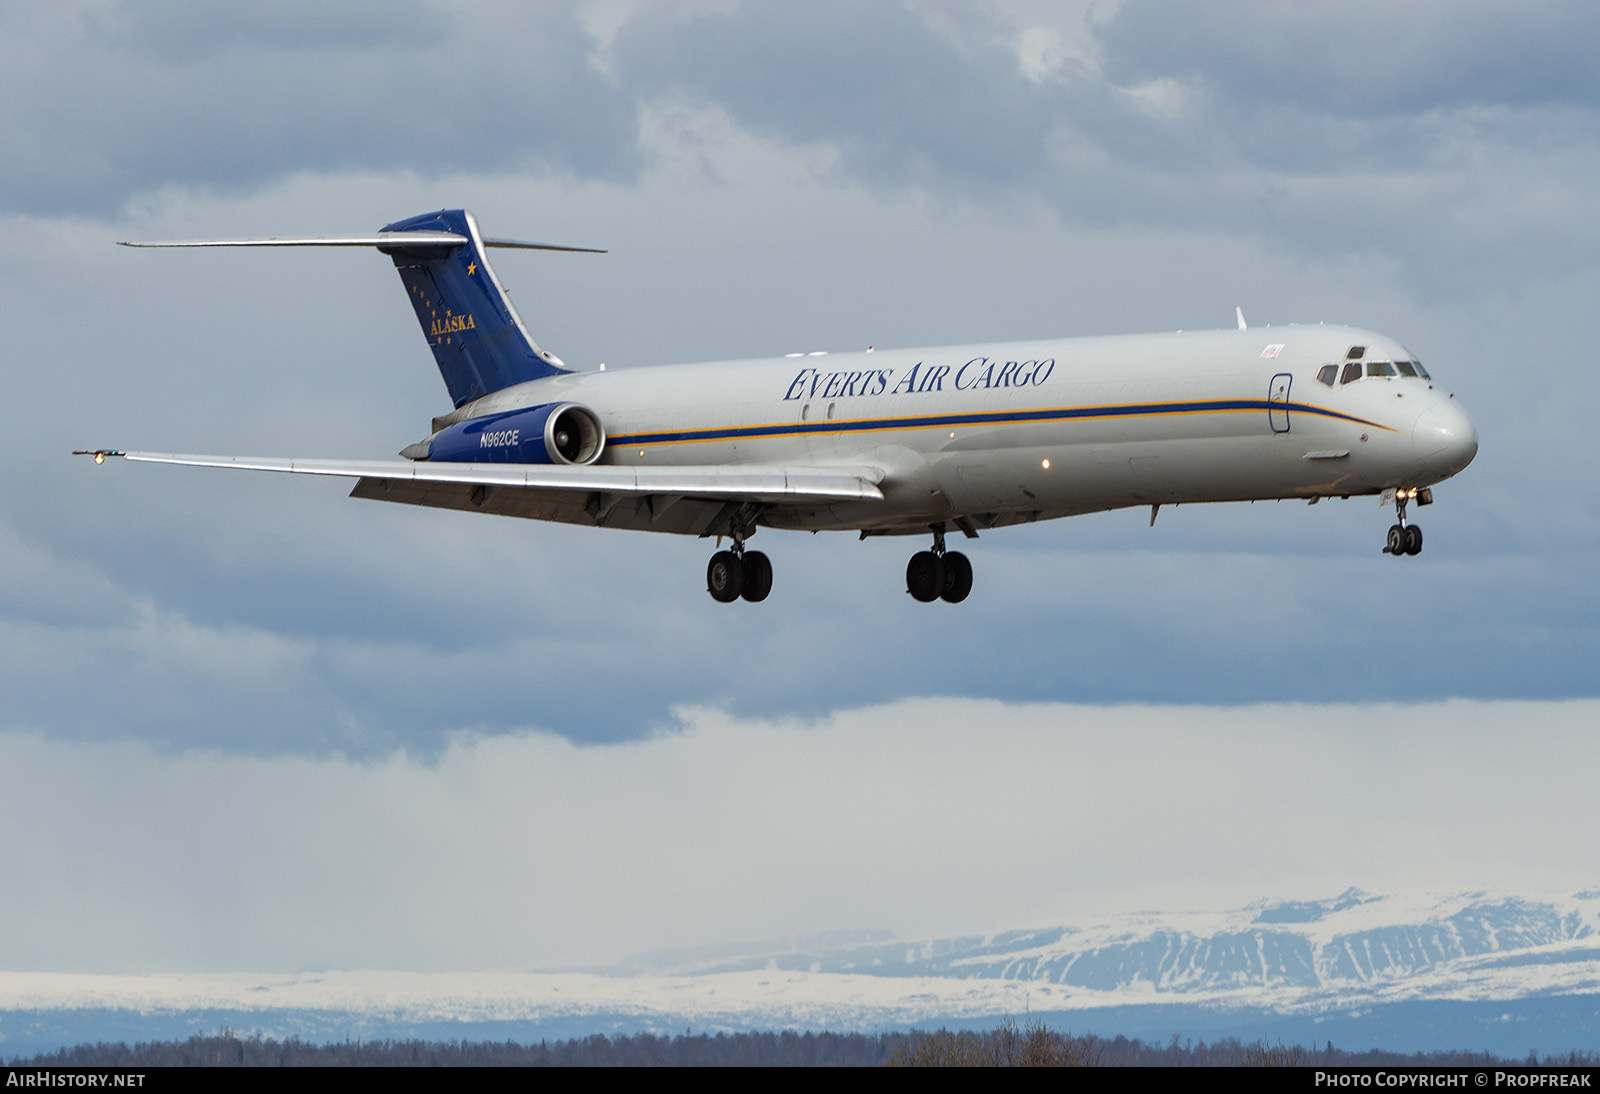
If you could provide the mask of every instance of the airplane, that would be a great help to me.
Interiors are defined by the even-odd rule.
[[[791,353],[776,358],[591,371],[574,370],[534,341],[487,259],[487,248],[604,252],[483,236],[472,213],[457,208],[411,217],[364,236],[125,243],[137,247],[302,246],[373,247],[392,258],[454,405],[396,460],[254,458],[90,449],[93,458],[355,478],[351,497],[604,527],[718,537],[705,580],[714,600],[762,602],[773,588],[772,562],[746,545],[759,528],[932,537],[907,563],[906,591],[920,602],[962,602],[973,588],[973,565],[945,542],[953,530],[968,539],[1006,526],[1128,507],[1150,507],[1152,526],[1162,504],[1374,496],[1397,513],[1382,552],[1399,558],[1421,551],[1421,529],[1407,518],[1408,504],[1430,505],[1433,486],[1464,470],[1478,451],[1475,425],[1411,352],[1383,334],[1341,326],[1248,327],[1239,308],[1234,329],[839,353]]]

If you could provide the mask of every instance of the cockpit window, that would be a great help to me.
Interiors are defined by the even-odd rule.
[[[1347,353],[1347,359],[1352,360],[1360,360],[1364,355],[1366,348],[1365,346],[1351,346]]]
[[[1330,386],[1334,386],[1334,375],[1337,370],[1339,385],[1348,384],[1364,378],[1383,377],[1406,377],[1430,380],[1429,374],[1417,360],[1401,360],[1396,361],[1363,360],[1348,360],[1341,369],[1338,365],[1323,365],[1315,375],[1319,381]],[[1354,351],[1364,347],[1351,347]]]

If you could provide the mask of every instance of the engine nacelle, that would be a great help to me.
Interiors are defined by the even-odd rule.
[[[605,433],[596,415],[586,407],[573,403],[552,403],[464,421],[443,429],[431,439],[427,456],[430,461],[565,464],[592,464],[598,459],[605,446]]]

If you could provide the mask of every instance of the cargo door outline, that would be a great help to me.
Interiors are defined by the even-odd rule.
[[[1286,433],[1290,431],[1290,391],[1292,384],[1292,373],[1278,373],[1273,376],[1269,384],[1268,411],[1269,425],[1273,433]]]

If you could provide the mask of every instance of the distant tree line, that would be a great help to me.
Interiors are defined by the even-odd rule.
[[[1323,1048],[1245,1043],[1232,1037],[1209,1042],[1182,1041],[1175,1034],[1165,1046],[1119,1036],[1113,1039],[1057,1033],[1038,1021],[1021,1027],[1013,1020],[989,1031],[960,1031],[912,1032],[901,1036],[903,1040],[885,1062],[890,1066],[1046,1066],[1237,1067],[1417,1067],[1600,1066],[1600,1054],[1575,1052],[1511,1061],[1486,1053],[1461,1052],[1399,1053],[1374,1050],[1355,1052],[1335,1048],[1330,1040]]]
[[[1472,1052],[1397,1053],[1374,1050],[1353,1053],[1328,1044],[1321,1048],[1244,1043],[1235,1038],[1193,1042],[1173,1038],[1163,1045],[1120,1036],[1110,1039],[1056,1032],[1038,1023],[1021,1026],[1009,1020],[994,1030],[891,1033],[770,1032],[661,1035],[646,1033],[609,1037],[602,1035],[533,1044],[506,1042],[347,1041],[323,1044],[240,1035],[228,1029],[178,1042],[96,1043],[5,1061],[10,1067],[175,1067],[416,1066],[422,1067],[545,1066],[1287,1066],[1391,1067],[1600,1066],[1600,1053],[1576,1052],[1513,1060]]]

